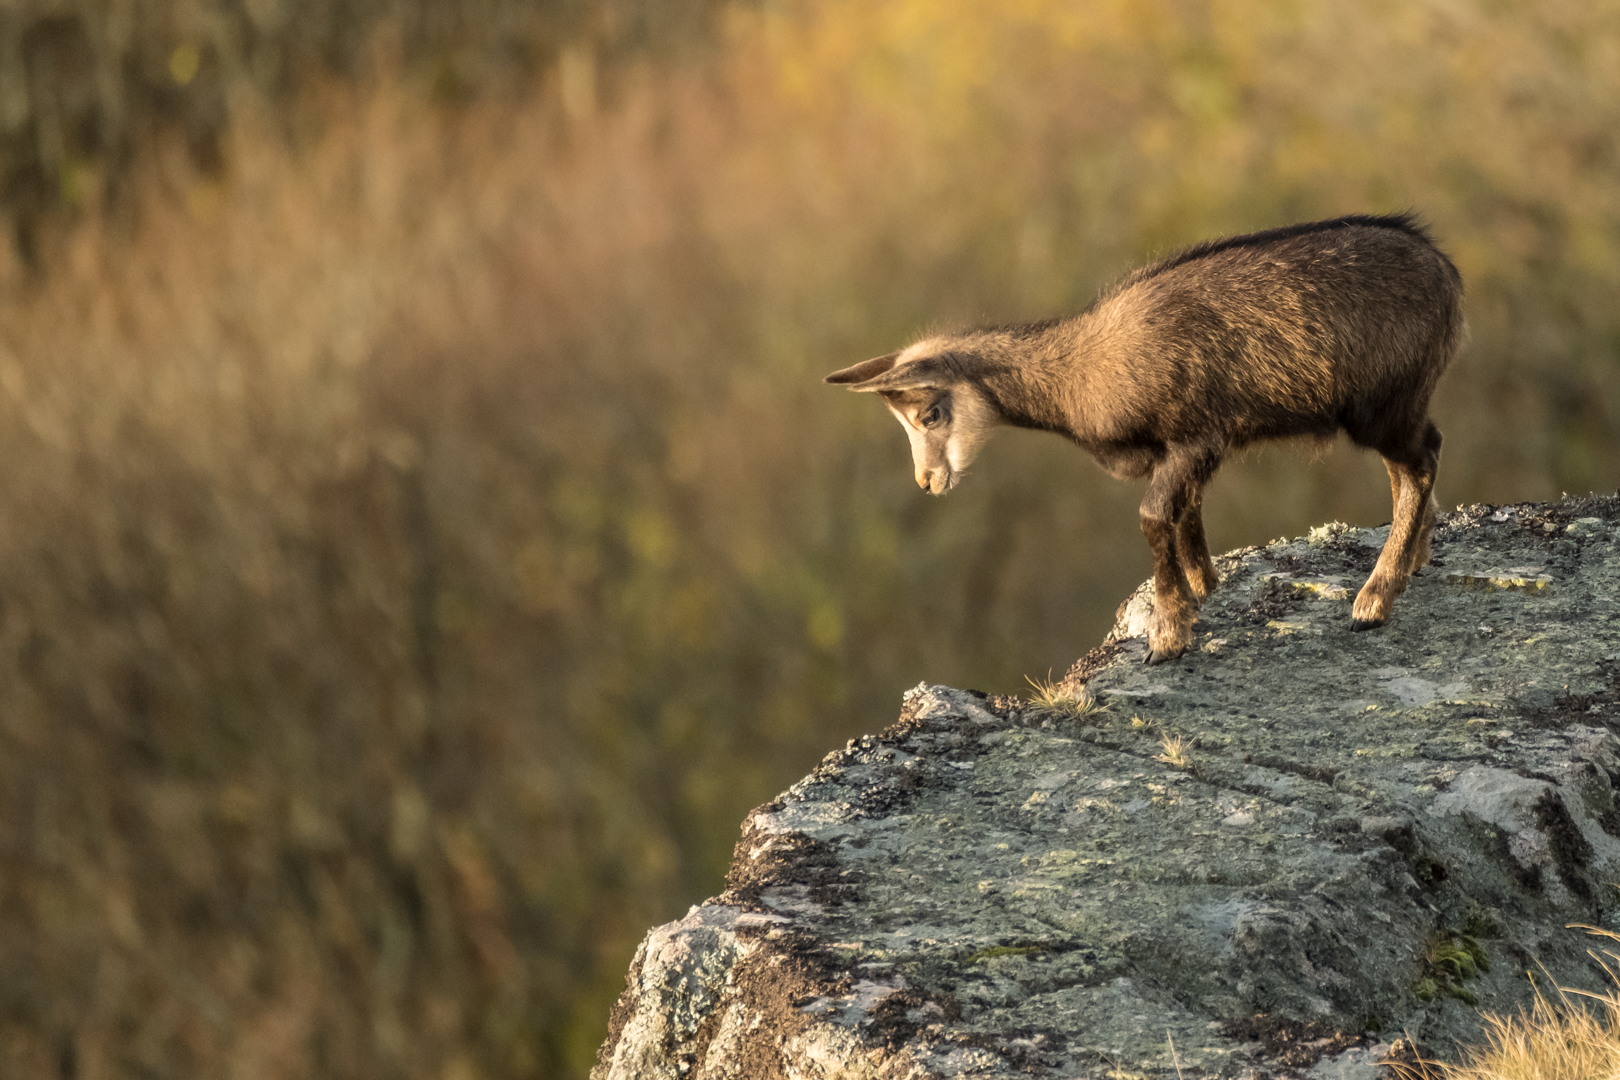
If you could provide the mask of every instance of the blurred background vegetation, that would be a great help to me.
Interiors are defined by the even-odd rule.
[[[1472,341],[1439,392],[1442,502],[1519,500],[1614,487],[1620,474],[1620,5],[1610,0],[779,0],[751,4],[709,0],[9,0],[0,7],[0,1063],[0,1076],[26,1078],[582,1078],[635,944],[646,929],[719,890],[740,819],[849,736],[886,725],[904,688],[924,679],[1011,693],[1096,645],[1126,591],[1150,571],[1130,488],[1051,437],[1003,434],[959,493],[934,501],[915,491],[903,434],[874,402],[819,385],[824,372],[893,348],[924,327],[1072,312],[1128,267],[1208,236],[1349,212],[1422,210],[1468,281]],[[1341,446],[1251,453],[1214,482],[1207,517],[1218,549],[1262,541],[1326,519],[1388,520],[1381,467]]]

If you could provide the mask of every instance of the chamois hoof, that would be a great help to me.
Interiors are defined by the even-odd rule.
[[[1171,652],[1162,652],[1156,649],[1150,648],[1144,659],[1144,665],[1155,666],[1179,658],[1186,652],[1185,648]]]
[[[1383,626],[1387,620],[1381,619],[1377,620],[1353,619],[1351,625],[1352,632],[1359,632],[1374,629]]]

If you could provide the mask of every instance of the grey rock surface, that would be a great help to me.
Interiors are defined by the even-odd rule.
[[[1467,508],[1442,520],[1434,555],[1380,631],[1350,633],[1350,601],[1374,563],[1382,533],[1337,525],[1220,559],[1222,583],[1203,608],[1194,651],[1172,665],[1142,665],[1149,585],[1126,601],[1111,637],[1070,671],[1065,687],[1095,707],[1080,716],[938,685],[907,692],[898,724],[850,744],[746,821],[725,893],[651,933],[635,958],[592,1080],[960,1077],[1373,1077],[1398,1036],[1447,1059],[1480,1034],[1480,1009],[1508,1012],[1530,1001],[1535,979],[1594,991],[1604,984],[1577,924],[1619,926],[1620,782],[1620,499],[1592,498],[1547,505]]]

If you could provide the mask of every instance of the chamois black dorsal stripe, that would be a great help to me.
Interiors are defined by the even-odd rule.
[[[1316,222],[1304,223],[1200,243],[1187,248],[1161,261],[1129,274],[1119,285],[1124,286],[1144,281],[1189,262],[1231,249],[1262,246],[1306,235],[1355,227],[1386,228],[1406,233],[1428,243],[1433,243],[1426,226],[1416,214],[1409,211],[1391,215],[1352,215]]]

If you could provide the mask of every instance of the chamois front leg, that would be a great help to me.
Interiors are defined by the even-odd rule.
[[[1201,490],[1219,462],[1218,452],[1200,448],[1172,447],[1166,457],[1156,465],[1140,510],[1141,528],[1154,554],[1155,609],[1149,626],[1147,664],[1158,664],[1182,656],[1191,644],[1191,628],[1197,614],[1200,596],[1191,584],[1183,566],[1197,553],[1181,550],[1183,528]],[[1211,563],[1208,581],[1199,583],[1213,586],[1214,573]],[[1201,521],[1195,528],[1201,542],[1202,538]],[[1201,561],[1209,560],[1205,550]]]

